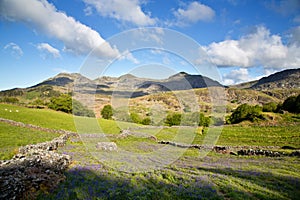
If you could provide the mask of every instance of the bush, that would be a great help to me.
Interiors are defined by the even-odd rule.
[[[300,113],[300,95],[296,96],[298,97],[294,96],[288,97],[283,103],[281,109],[288,111],[292,113]]]
[[[60,96],[56,97],[52,97],[48,105],[49,108],[58,111],[60,111],[68,113],[73,113],[74,115],[81,116],[94,117],[94,113],[78,101],[74,100],[72,102],[72,98],[70,95],[66,94],[61,94]]]
[[[142,121],[140,117],[137,113],[132,113],[131,112],[130,117],[132,121],[132,122],[140,124]]]
[[[208,127],[210,123],[210,118],[208,117],[204,117],[206,116],[202,113],[200,113],[199,116],[199,125],[198,123],[199,126]]]
[[[249,120],[253,122],[254,121],[258,119],[262,119],[263,117],[261,113],[262,112],[262,108],[260,106],[256,105],[257,106],[252,106],[247,104],[243,104],[239,106],[238,106],[236,110],[232,113],[229,119],[229,122],[232,123],[237,123],[241,122],[245,120]]]
[[[83,105],[78,101],[77,100],[73,100],[73,114],[79,116],[91,117],[95,117],[95,115],[93,111],[88,109],[88,108]]]
[[[4,97],[0,99],[0,102],[9,103],[10,103],[14,104],[19,102],[19,99],[15,97]]]
[[[150,125],[151,124],[151,120],[148,116],[147,118],[144,118],[141,123],[141,124],[146,125]]]
[[[70,96],[66,94],[62,94],[58,97],[53,97],[50,99],[50,103],[48,105],[49,108],[58,111],[60,111],[68,113],[72,113],[72,100],[71,96]]]
[[[262,110],[265,112],[276,112],[277,108],[277,104],[273,102],[269,102],[271,103],[264,104]]]
[[[105,119],[112,119],[113,114],[113,110],[111,105],[105,105],[102,110],[101,112],[101,116]]]
[[[181,123],[181,119],[182,115],[179,113],[176,113],[172,114],[168,114],[166,118],[165,124],[169,126],[180,125]]]

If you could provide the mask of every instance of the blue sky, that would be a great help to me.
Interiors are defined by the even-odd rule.
[[[191,65],[196,63],[187,63],[184,58],[166,51],[158,53],[155,49],[144,49],[137,51],[130,51],[120,48],[112,41],[115,36],[125,31],[137,28],[154,27],[160,27],[154,36],[158,40],[169,30],[173,30],[183,34],[198,43],[202,50],[213,65],[217,67],[221,82],[228,85],[256,79],[280,70],[300,67],[300,0],[270,0],[266,1],[244,0],[214,0],[190,1],[168,0],[160,1],[146,0],[0,0],[0,59],[1,63],[0,84],[0,90],[8,89],[16,87],[29,87],[61,72],[81,72],[84,67],[90,60],[92,50],[102,45],[102,49],[95,54],[98,60],[106,59],[114,61],[106,71],[104,75],[117,76],[127,73],[132,73],[136,75],[160,78],[164,78],[176,72],[185,71],[189,73],[197,73]],[[174,43],[181,43],[174,38]],[[203,69],[204,75],[209,70]],[[184,40],[182,46],[186,45]]]

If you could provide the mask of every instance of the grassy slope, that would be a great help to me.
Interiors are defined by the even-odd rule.
[[[66,174],[67,180],[59,186],[56,190],[45,196],[41,194],[40,199],[120,199],[124,198],[131,199],[138,198],[143,199],[197,199],[201,198],[216,199],[296,199],[300,196],[298,188],[300,183],[300,167],[299,158],[238,157],[229,155],[223,155],[211,153],[204,158],[199,158],[196,150],[189,150],[173,164],[163,169],[140,173],[123,173],[105,167],[91,155],[80,141],[73,141],[59,151],[73,156],[73,168]],[[262,127],[246,126],[225,126],[217,144],[232,145],[280,145],[287,145],[299,147],[299,124],[287,126],[268,126]],[[51,128],[56,128],[76,131],[73,116],[62,113],[46,110],[29,109],[15,106],[0,104],[0,117]],[[13,151],[17,145],[24,145],[16,141],[22,132],[22,142],[26,143],[33,142],[36,136],[36,143],[41,139],[45,139],[45,135],[49,136],[49,133],[36,132],[25,128],[14,127],[0,122],[1,145],[8,145]],[[147,132],[151,135],[155,135],[159,139],[180,141],[190,134],[197,136],[193,143],[202,143],[201,128],[195,130],[183,129],[177,134],[177,128],[150,129],[146,128],[137,132]],[[116,140],[118,146],[132,152],[147,153],[147,151],[142,151],[140,144],[149,148],[150,152],[156,143],[145,138],[129,137],[124,139]],[[128,123],[120,123],[107,120],[99,120],[102,129],[111,134],[118,134],[121,128],[134,127],[138,126]],[[92,119],[83,119],[83,130],[93,133],[100,129],[96,126],[98,122]],[[20,112],[15,112],[16,108]],[[76,168],[79,164],[81,168]]]
[[[59,134],[50,133],[38,131],[26,128],[12,126],[5,123],[0,122],[0,136],[1,140],[0,145],[0,160],[6,159],[10,159],[17,151],[17,148],[28,144],[34,144],[51,140],[54,138],[59,136]]]

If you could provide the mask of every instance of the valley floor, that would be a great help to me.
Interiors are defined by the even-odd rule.
[[[100,157],[93,155],[87,139],[83,144],[82,139],[72,136],[64,147],[60,148],[57,152],[72,156],[72,163],[65,174],[66,180],[59,184],[57,188],[52,191],[40,193],[38,199],[299,199],[300,193],[300,160],[298,155],[293,157],[287,156],[276,157],[254,156],[241,156],[211,152],[202,157],[198,149],[187,149],[182,156],[160,168],[138,172],[134,171],[124,172],[116,170],[120,163],[115,162],[108,164],[99,160]],[[36,110],[6,105],[0,105],[0,117],[45,128],[41,131],[27,127],[19,127],[0,122],[1,150],[8,151],[1,156],[5,158],[12,156],[14,149],[32,142],[36,143],[49,140],[58,136],[47,131],[54,128],[75,131],[74,120],[72,116],[47,110]],[[225,126],[216,144],[234,147],[246,147],[266,148],[288,152],[293,150],[281,150],[282,146],[300,147],[299,121],[279,126],[256,126],[250,125],[242,126]],[[111,141],[116,142],[118,147],[134,154],[146,155],[162,145],[148,138],[129,137],[116,139],[115,135],[119,135],[121,130],[113,121],[99,120],[103,130],[109,135]],[[131,128],[150,135],[155,135],[158,140],[165,140],[182,141],[187,131],[183,131],[182,137],[176,138],[176,128],[164,128],[159,131],[145,127],[140,127],[134,124],[120,123],[123,129]],[[200,129],[188,134],[196,134],[192,144],[201,144],[204,138]],[[92,127],[89,133],[95,133]],[[105,154],[99,150],[99,155]],[[13,110],[9,112],[4,109]],[[123,160],[128,159],[124,156]],[[92,138],[91,143],[94,146]]]

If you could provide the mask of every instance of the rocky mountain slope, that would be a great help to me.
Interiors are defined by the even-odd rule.
[[[255,81],[247,82],[232,86],[232,87],[236,88],[245,89],[251,89],[264,91],[268,90],[283,89],[299,89],[300,87],[300,80],[299,82],[300,76],[300,68],[298,69],[289,69],[272,74]]]
[[[0,92],[0,100],[6,97],[14,97],[19,99],[19,103],[29,104],[36,103],[37,100],[45,102],[49,101],[52,96],[56,96],[62,93],[71,93],[75,94],[75,98],[81,101],[92,110],[98,113],[104,105],[111,103],[112,94],[125,99],[130,98],[130,105],[140,108],[152,107],[157,104],[161,104],[168,109],[176,111],[183,109],[179,102],[176,99],[172,91],[183,93],[187,90],[193,89],[199,101],[200,107],[206,110],[210,107],[210,100],[207,87],[224,87],[218,82],[206,77],[199,75],[192,75],[181,72],[166,79],[160,80],[141,78],[128,74],[118,77],[111,77],[105,76],[91,80],[77,73],[67,74],[69,73],[61,73],[54,77],[48,79],[34,86],[27,88],[17,88]],[[225,88],[225,97],[230,107],[234,108],[239,104],[243,103],[256,104],[262,104],[270,102],[280,103],[289,96],[300,94],[300,87],[299,83],[300,75],[300,69],[295,69],[291,70],[287,70],[270,75],[259,80]],[[95,99],[96,104],[94,106],[92,99]]]

